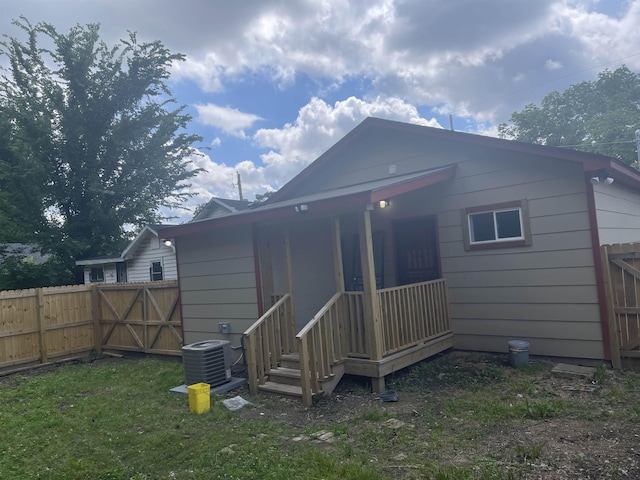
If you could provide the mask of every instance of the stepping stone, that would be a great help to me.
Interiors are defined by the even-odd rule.
[[[592,367],[588,367],[568,364],[559,363],[552,369],[552,373],[557,374],[573,376],[579,376],[583,377],[592,378],[596,372],[596,368]]]

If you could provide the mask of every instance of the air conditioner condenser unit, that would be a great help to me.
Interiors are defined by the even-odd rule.
[[[207,340],[183,346],[182,351],[185,379],[185,385],[191,385],[198,383],[208,383],[212,388],[231,381],[231,353],[230,342],[225,340]]]

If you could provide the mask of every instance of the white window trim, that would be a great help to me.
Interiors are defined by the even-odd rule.
[[[474,212],[467,214],[467,223],[469,231],[469,245],[475,245],[489,244],[521,240],[525,240],[525,236],[522,207],[516,207],[514,208],[507,208]],[[504,212],[509,212],[512,211],[518,211],[520,232],[520,236],[516,237],[508,237],[500,238],[498,234],[498,223],[496,218],[496,214]],[[486,214],[491,212],[493,215],[494,239],[489,240],[477,241],[473,240],[473,226],[471,217],[478,215]]]
[[[530,222],[528,202],[525,198],[520,200],[508,201],[498,203],[472,206],[461,209],[461,218],[464,249],[469,251],[524,247],[532,245],[532,239],[530,227]],[[494,229],[498,227],[495,218],[495,214],[501,212],[514,211],[519,210],[520,231],[521,237],[499,238],[495,240],[476,241],[472,242],[473,234],[471,220],[471,215],[493,213],[494,215]]]

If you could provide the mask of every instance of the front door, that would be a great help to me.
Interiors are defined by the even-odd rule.
[[[422,282],[440,278],[440,267],[437,237],[437,231],[436,216],[398,222],[394,224],[394,235],[397,266],[398,285],[403,285]]]

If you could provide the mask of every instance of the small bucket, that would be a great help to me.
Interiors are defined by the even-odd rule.
[[[517,368],[528,364],[529,360],[529,343],[525,341],[517,340],[512,340],[508,342],[509,354],[509,363],[512,367]]]
[[[210,409],[210,385],[205,383],[196,383],[187,387],[189,402],[190,413],[200,414],[207,413]]]

